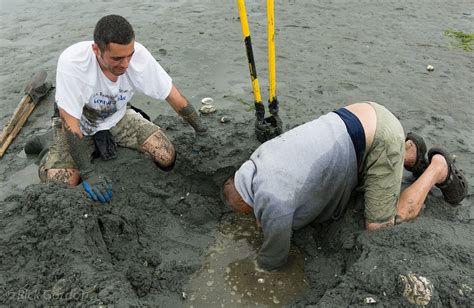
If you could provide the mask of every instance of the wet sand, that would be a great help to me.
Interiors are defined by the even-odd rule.
[[[431,306],[469,307],[474,305],[474,207],[471,193],[457,208],[443,202],[439,189],[432,189],[419,219],[377,232],[364,232],[361,197],[354,198],[341,220],[307,227],[294,233],[293,240],[300,259],[295,264],[294,286],[303,281],[308,286],[295,289],[296,299],[274,290],[264,298],[239,285],[253,283],[260,278],[278,284],[278,275],[262,277],[251,269],[250,260],[257,250],[251,244],[215,263],[211,262],[216,245],[239,247],[251,239],[241,239],[242,230],[228,225],[237,218],[220,201],[219,187],[223,179],[234,171],[258,145],[253,133],[252,93],[236,3],[215,0],[197,1],[106,1],[98,4],[87,1],[26,1],[0,0],[0,127],[5,125],[21,98],[24,85],[36,69],[45,69],[53,82],[57,58],[63,49],[76,42],[91,39],[94,25],[102,15],[116,13],[125,16],[134,26],[138,41],[146,46],[170,74],[178,88],[198,108],[203,97],[213,97],[219,112],[201,117],[210,129],[208,136],[198,136],[165,104],[137,94],[132,103],[148,112],[174,143],[179,154],[176,169],[170,173],[162,172],[144,155],[122,148],[117,160],[109,162],[96,161],[96,167],[114,179],[114,198],[110,205],[93,204],[84,196],[82,189],[38,184],[34,169],[35,157],[26,157],[22,149],[27,137],[49,130],[54,93],[43,100],[0,162],[0,303],[14,306],[30,304],[57,305],[94,304],[184,306],[215,305],[202,299],[203,295],[215,298],[216,306],[282,305],[359,306],[370,296],[382,306],[407,306],[398,285],[398,275],[413,272],[426,277],[435,285]],[[331,1],[289,0],[275,2],[277,69],[277,93],[286,130],[351,102],[370,100],[383,104],[399,117],[406,132],[414,131],[424,136],[428,146],[443,145],[456,154],[458,166],[465,171],[472,192],[474,183],[473,86],[473,53],[449,47],[454,40],[442,34],[448,27],[473,33],[474,12],[470,1]],[[264,3],[246,1],[257,67],[264,101],[267,93],[266,18]],[[218,121],[224,115],[232,118],[224,124]],[[210,273],[214,282],[210,287],[207,283]],[[426,70],[427,64],[435,68],[431,73]]]

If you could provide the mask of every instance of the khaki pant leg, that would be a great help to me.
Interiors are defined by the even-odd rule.
[[[120,146],[129,148],[134,149],[140,151],[143,144],[151,135],[160,129],[160,127],[149,121],[145,119],[138,113],[131,109],[127,109],[126,113],[122,119],[118,122],[116,126],[110,129],[110,131],[114,137],[115,142]]]
[[[363,177],[363,184],[362,188],[364,192],[365,204],[365,218],[367,222],[376,223],[380,223],[385,222],[396,216],[398,200],[400,192],[402,175],[403,175],[404,151],[404,145],[405,137],[403,129],[397,118],[384,107],[375,103],[370,103],[376,111],[377,117],[377,127],[373,143],[368,153],[364,163]]]

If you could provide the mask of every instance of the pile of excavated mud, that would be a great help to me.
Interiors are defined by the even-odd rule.
[[[472,306],[474,299],[472,288],[474,284],[474,245],[472,239],[474,235],[472,224],[473,214],[468,207],[452,207],[443,201],[438,191],[433,191],[426,202],[424,210],[416,220],[378,231],[364,231],[362,199],[358,198],[340,221],[308,227],[295,234],[294,240],[306,257],[305,272],[310,284],[311,291],[300,303],[317,305],[322,307],[335,306],[354,306],[366,304],[371,299],[385,307],[405,306],[410,304],[402,295],[404,288],[400,280],[400,275],[414,274],[427,278],[435,287],[429,306],[466,307]]]
[[[114,200],[108,204],[93,203],[87,199],[80,186],[74,189],[53,185],[30,185],[22,194],[9,196],[5,201],[0,213],[1,289],[2,303],[13,305],[33,304],[156,304],[166,306],[193,305],[193,298],[186,296],[187,285],[193,274],[201,269],[222,218],[226,223],[238,218],[222,205],[219,187],[225,178],[233,173],[258,145],[253,135],[253,119],[234,116],[227,124],[218,121],[227,111],[219,111],[215,114],[203,116],[210,129],[206,136],[196,136],[179,117],[160,116],[156,121],[173,141],[179,153],[175,170],[168,173],[160,171],[146,155],[126,149],[120,149],[118,159],[111,161],[96,161],[96,168],[109,175],[114,181]],[[408,304],[402,295],[398,275],[412,272],[425,277],[433,283],[434,291],[431,301],[432,305],[469,306],[473,301],[474,271],[472,214],[467,207],[452,207],[441,201],[440,193],[434,190],[427,200],[424,212],[415,222],[406,223],[384,230],[369,232],[363,230],[363,209],[360,196],[355,195],[343,218],[338,221],[309,226],[294,233],[294,242],[303,260],[307,292],[284,303],[260,302],[268,306],[279,306],[283,304],[331,306],[363,305],[368,297],[386,307]],[[258,305],[256,295],[248,296],[247,301]],[[228,272],[223,271],[213,276],[227,276]]]
[[[253,132],[253,120],[233,120],[225,124],[219,122],[219,113],[207,116],[211,132],[206,136],[195,136],[191,129],[177,117],[160,117],[157,121],[174,143],[178,152],[177,168],[169,173],[161,172],[146,155],[126,149],[120,149],[117,160],[105,162],[96,160],[96,168],[109,175],[114,181],[114,197],[110,204],[92,203],[84,194],[81,186],[74,189],[53,185],[31,185],[20,195],[9,196],[5,201],[0,213],[1,238],[0,242],[2,278],[0,282],[3,303],[10,304],[42,303],[47,304],[66,304],[76,302],[87,304],[133,303],[144,302],[170,304],[179,304],[182,299],[182,289],[192,273],[199,269],[207,246],[212,240],[213,232],[219,219],[227,209],[223,208],[220,198],[219,185],[228,176],[248,157],[257,142],[247,142]],[[233,126],[224,133],[219,126]],[[244,138],[248,147],[242,147]]]

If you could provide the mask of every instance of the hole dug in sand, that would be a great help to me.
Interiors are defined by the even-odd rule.
[[[168,307],[211,305],[215,302],[231,306],[299,304],[303,305],[338,306],[360,305],[368,296],[385,306],[400,306],[409,304],[396,287],[399,275],[411,271],[421,275],[433,282],[435,288],[430,304],[468,306],[473,302],[472,229],[465,217],[469,217],[469,207],[462,206],[454,209],[445,205],[438,197],[430,197],[423,213],[416,221],[373,232],[363,231],[363,211],[360,203],[353,201],[340,221],[308,226],[295,232],[293,238],[296,247],[282,272],[269,274],[255,272],[253,261],[262,237],[251,220],[240,220],[223,205],[220,198],[220,186],[226,177],[245,161],[258,144],[254,137],[253,120],[234,115],[224,130],[218,119],[231,113],[221,109],[205,118],[210,131],[207,136],[197,137],[186,124],[175,117],[160,116],[156,121],[165,131],[178,151],[176,169],[169,173],[159,171],[146,156],[131,150],[120,149],[116,160],[95,164],[98,170],[109,175],[114,180],[114,197],[110,204],[93,203],[86,198],[81,187],[72,189],[56,185],[30,185],[19,195],[12,196],[3,201],[0,216],[0,277],[1,303],[10,306],[39,305],[93,305],[106,304],[127,305],[156,305]]]

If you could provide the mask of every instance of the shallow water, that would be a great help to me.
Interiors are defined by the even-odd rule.
[[[287,265],[279,271],[273,273],[256,271],[254,260],[263,239],[262,234],[254,220],[247,217],[238,216],[234,221],[225,221],[221,223],[215,236],[215,242],[209,247],[204,265],[199,272],[195,273],[185,289],[185,307],[211,307],[241,306],[278,307],[290,302],[296,297],[300,296],[309,288],[304,278],[303,258],[296,248],[292,247]]]
[[[38,172],[38,166],[33,163],[26,167],[12,174],[8,180],[4,182],[0,182],[0,202],[10,195],[17,193],[21,193],[28,185],[32,184],[36,184],[40,183]]]

